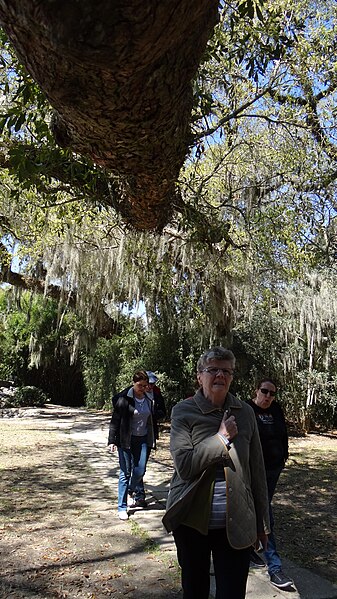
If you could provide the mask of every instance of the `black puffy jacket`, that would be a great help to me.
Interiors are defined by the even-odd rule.
[[[131,386],[114,396],[112,401],[113,405],[113,410],[109,428],[108,445],[113,444],[124,449],[129,449],[131,441],[131,422],[135,407],[135,403],[133,391],[133,387]],[[148,422],[148,433],[147,444],[149,448],[155,448],[156,444],[155,425],[154,427],[155,417],[155,402],[145,394],[145,401],[147,401],[149,405],[151,413]]]

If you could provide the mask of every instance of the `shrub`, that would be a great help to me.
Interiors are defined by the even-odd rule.
[[[30,407],[40,407],[49,401],[48,396],[40,389],[34,386],[24,386],[17,388],[13,396],[12,405],[15,407],[29,406]]]

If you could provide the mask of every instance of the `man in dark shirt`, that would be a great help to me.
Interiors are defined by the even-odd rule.
[[[158,423],[162,421],[166,418],[166,409],[165,402],[160,389],[157,385],[158,377],[151,371],[146,371],[149,378],[149,382],[147,391],[147,395],[154,401],[155,411],[154,428],[155,426],[155,437],[158,441],[159,435],[159,428]]]
[[[248,402],[254,410],[257,421],[265,464],[269,501],[271,533],[268,537],[268,541],[267,550],[263,553],[267,564],[271,582],[275,586],[282,589],[290,587],[293,583],[291,579],[283,573],[281,559],[276,548],[276,543],[273,531],[274,520],[271,503],[279,477],[285,465],[288,455],[288,435],[284,415],[281,406],[274,400],[276,393],[276,385],[273,380],[266,378],[260,381],[256,390],[256,397]],[[252,555],[252,561],[254,561],[254,552]]]

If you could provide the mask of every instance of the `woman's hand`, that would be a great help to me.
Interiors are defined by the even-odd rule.
[[[256,541],[254,546],[257,551],[258,549],[261,542],[264,551],[266,551],[267,550],[268,536],[266,533],[258,533],[258,537]]]
[[[224,415],[219,428],[218,432],[222,435],[226,437],[229,441],[233,439],[238,433],[238,430],[235,418],[232,414],[232,416],[228,416],[228,411],[225,411]]]

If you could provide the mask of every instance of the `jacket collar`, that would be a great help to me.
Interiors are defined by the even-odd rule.
[[[127,393],[127,397],[133,399],[133,400],[135,399],[133,387],[132,385],[128,390]],[[150,397],[146,391],[144,394],[144,398],[151,402],[151,403],[154,401],[153,398]]]
[[[205,414],[215,411],[219,409],[212,405],[209,400],[206,399],[203,393],[201,387],[194,396],[194,399],[201,412]],[[232,408],[241,408],[242,406],[241,402],[233,395],[229,392],[226,397],[224,405],[221,409],[222,411],[229,410]]]

